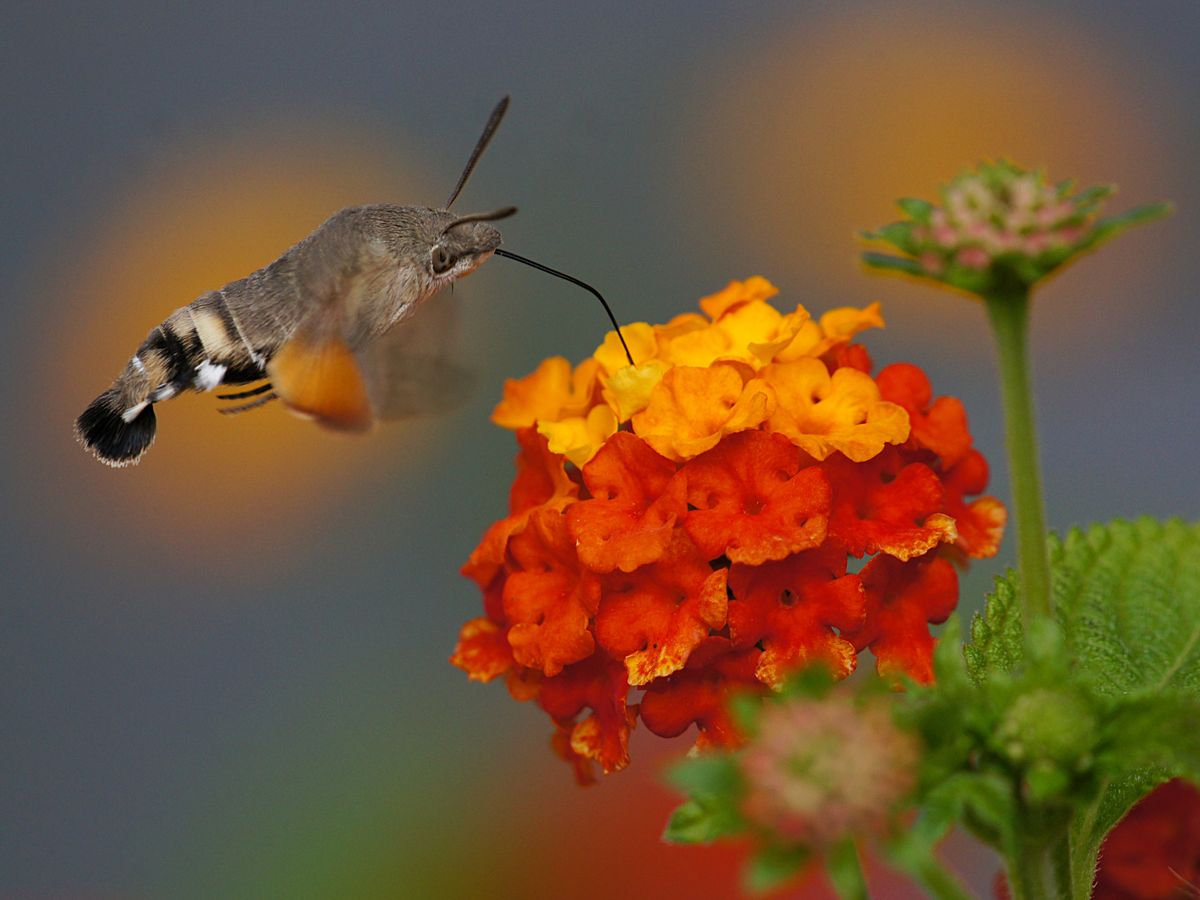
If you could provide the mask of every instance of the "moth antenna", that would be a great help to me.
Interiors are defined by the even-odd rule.
[[[510,97],[504,96],[493,110],[475,147],[463,171],[457,184],[443,208],[448,210],[460,193],[480,158],[490,142],[508,108]]]
[[[444,235],[454,228],[467,223],[495,221],[512,216],[518,211],[516,206],[509,206],[491,212],[470,214],[457,218],[446,226],[442,233]]]
[[[520,262],[539,270],[566,280],[592,293],[600,302],[613,325],[630,365],[635,365],[634,361],[616,318],[607,302],[597,289],[579,279],[522,256],[497,247],[495,254]]]
[[[234,393],[218,394],[218,399],[227,400],[235,400],[249,398],[273,389],[270,381],[253,388]]]

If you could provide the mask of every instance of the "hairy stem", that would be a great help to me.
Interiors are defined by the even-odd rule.
[[[1049,617],[1051,610],[1050,583],[1043,496],[1036,436],[1028,345],[1029,295],[1027,288],[987,296],[985,300],[998,352],[1009,464],[1018,544],[1018,561],[1026,635],[1035,619]]]
[[[1008,874],[1010,890],[1013,900],[1053,900],[1070,896],[1060,890],[1058,865],[1055,842],[1033,836],[1020,842],[1014,859],[1009,859]]]

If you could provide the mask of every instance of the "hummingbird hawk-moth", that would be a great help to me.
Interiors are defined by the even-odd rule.
[[[508,105],[507,96],[494,108],[457,184],[443,208],[378,204],[342,209],[272,263],[174,311],[150,333],[109,388],[99,395],[75,421],[76,438],[101,462],[118,467],[136,464],[155,439],[155,404],[188,390],[201,392],[224,386],[255,386],[218,396],[237,403],[219,411],[239,413],[277,399],[289,410],[335,430],[365,430],[377,420],[413,412],[415,393],[438,397],[426,374],[424,391],[412,390],[412,376],[420,361],[409,357],[420,339],[405,326],[417,310],[438,291],[470,273],[495,253],[523,262],[581,285],[598,297],[616,328],[615,318],[596,289],[564,274],[500,248],[501,234],[491,223],[516,213],[516,207],[459,216],[449,210],[498,127]]]

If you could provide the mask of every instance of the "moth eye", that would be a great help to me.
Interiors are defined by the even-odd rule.
[[[433,274],[443,274],[451,268],[454,262],[453,258],[449,251],[444,247],[440,246],[435,246],[432,251],[431,256],[431,263]]]

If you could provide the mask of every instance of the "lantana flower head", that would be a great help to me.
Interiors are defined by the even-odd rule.
[[[1024,290],[1079,255],[1132,226],[1157,218],[1170,210],[1167,204],[1144,205],[1117,217],[1099,218],[1100,208],[1116,187],[1104,184],[1076,192],[1072,182],[1049,183],[1043,170],[1025,170],[1007,161],[982,164],[941,188],[940,205],[909,197],[898,204],[908,218],[863,235],[867,239],[885,242],[905,254],[899,257],[870,251],[863,256],[868,266],[939,281],[965,291],[986,296]]]
[[[775,307],[776,287],[757,277],[732,283],[665,324],[635,323],[621,329],[634,358],[631,366],[614,332],[578,366],[556,356],[507,385],[492,420],[515,431],[520,450],[507,516],[490,527],[462,570],[484,593],[484,614],[464,625],[451,660],[478,681],[504,677],[515,699],[536,701],[555,722],[554,749],[587,781],[595,764],[608,773],[628,764],[628,736],[638,719],[655,734],[670,738],[695,726],[699,746],[733,747],[742,737],[727,707],[731,696],[776,690],[793,671],[818,661],[840,678],[855,670],[861,652],[871,649],[887,678],[931,679],[932,625],[944,621],[957,603],[956,562],[995,554],[1006,518],[1000,501],[984,496],[988,466],[973,446],[960,402],[935,395],[923,371],[907,363],[878,371],[856,335],[884,324],[877,304],[811,315],[803,306]]]

